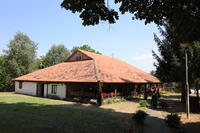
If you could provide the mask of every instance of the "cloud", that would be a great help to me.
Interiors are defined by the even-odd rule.
[[[135,56],[132,57],[132,60],[137,61],[151,60],[152,62],[153,58],[153,57],[151,53],[146,53],[148,54],[143,54]]]
[[[137,67],[147,72],[150,72],[151,70],[155,70],[155,67],[153,65],[154,59],[151,53],[143,53],[143,54],[141,53],[140,55],[136,55],[131,57],[132,63],[132,65]]]

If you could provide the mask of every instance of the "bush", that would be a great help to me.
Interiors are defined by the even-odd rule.
[[[103,104],[111,104],[121,102],[127,101],[123,98],[113,97],[109,97],[111,98],[107,98],[103,100]]]
[[[136,123],[138,125],[143,125],[144,123],[144,121],[147,115],[147,113],[141,110],[138,110],[135,114],[134,113],[132,118]]]
[[[180,127],[180,116],[176,115],[178,114],[172,114],[172,112],[169,116],[168,114],[166,118],[166,123],[167,123],[169,127],[173,128],[177,128]]]
[[[118,100],[121,102],[127,101],[126,100],[126,99],[122,97]]]
[[[113,98],[109,98],[108,100],[108,104],[113,104],[114,102]]]
[[[147,107],[148,104],[146,100],[140,100],[139,103],[141,107]]]
[[[167,94],[169,92],[165,91],[161,91],[158,93],[163,94]]]

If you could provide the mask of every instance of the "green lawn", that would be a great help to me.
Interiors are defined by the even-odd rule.
[[[16,132],[17,133],[91,133],[123,133],[128,131],[129,125],[130,114],[116,112],[111,109],[104,109],[97,107],[93,105],[87,105],[87,106],[80,104],[61,104],[59,100],[52,100],[44,98],[40,98],[27,96],[11,93],[0,93],[0,133],[12,133]]]

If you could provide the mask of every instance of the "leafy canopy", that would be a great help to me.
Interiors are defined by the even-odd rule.
[[[4,50],[5,56],[8,64],[8,68],[11,70],[12,70],[13,75],[15,73],[14,77],[17,76],[19,76],[28,73],[32,71],[32,67],[33,63],[34,62],[36,58],[36,54],[37,46],[38,44],[34,42],[26,35],[20,32],[18,32],[14,37],[14,39],[10,41],[11,42],[7,45],[8,49],[6,50]]]
[[[61,7],[71,11],[74,13],[78,12],[81,15],[79,16],[83,21],[82,25],[86,26],[99,24],[102,21],[107,21],[111,24],[115,23],[119,18],[119,13],[123,14],[128,13],[133,14],[133,19],[144,20],[146,24],[152,22],[158,25],[162,25],[167,20],[171,25],[174,29],[174,33],[178,35],[179,41],[184,42],[190,42],[200,40],[199,32],[200,34],[200,1],[198,0],[114,0],[114,5],[118,5],[112,9],[109,5],[107,0],[62,0]],[[119,7],[118,10],[116,7]]]
[[[36,59],[36,57],[37,43],[33,42],[28,36],[20,32],[18,32],[14,37],[14,39],[9,42],[7,50],[4,50],[4,55],[0,56],[0,88],[4,90],[8,88],[13,88],[13,84],[12,79],[19,76],[26,74],[32,71],[33,71],[33,64]]]
[[[53,45],[47,53],[46,55],[41,58],[41,62],[40,67],[45,68],[43,67],[48,67],[62,62],[65,61],[70,54],[69,50],[62,44],[58,45]],[[38,62],[39,64],[39,61]]]
[[[98,51],[97,51],[89,46],[90,45],[85,44],[81,46],[74,46],[71,51],[71,53],[72,53],[78,49],[84,50],[90,52],[92,52],[98,54],[102,54]]]
[[[185,82],[185,53],[184,48],[181,48],[179,42],[178,38],[176,38],[176,36],[173,31],[174,29],[168,24],[164,24],[164,29],[160,28],[159,29],[161,34],[163,38],[162,40],[160,39],[155,35],[154,34],[154,39],[157,44],[159,55],[157,54],[153,51],[153,55],[157,62],[153,64],[156,66],[156,74],[162,81],[169,82]],[[189,77],[190,83],[193,84],[196,78],[200,77],[199,64],[200,66],[200,42],[194,42],[193,45],[187,48],[188,57]]]

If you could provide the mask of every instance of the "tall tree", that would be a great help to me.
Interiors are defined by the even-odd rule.
[[[61,7],[71,11],[74,13],[78,12],[81,15],[79,16],[83,21],[84,26],[88,25],[92,25],[99,24],[100,21],[107,21],[112,24],[116,22],[119,18],[119,13],[125,14],[126,12],[133,14],[133,19],[144,20],[146,24],[152,22],[158,25],[162,25],[167,20],[171,25],[174,29],[174,31],[178,36],[180,42],[191,42],[200,40],[200,36],[198,36],[200,32],[200,1],[198,0],[115,0],[113,5],[118,4],[119,9],[113,7],[113,9],[108,5],[109,0],[62,0]]]
[[[8,47],[7,50],[4,50],[4,55],[1,57],[2,59],[1,65],[2,69],[6,75],[6,80],[8,84],[7,84],[8,86],[5,85],[3,88],[9,88],[13,86],[13,83],[11,82],[12,78],[14,78],[28,73],[32,71],[32,67],[34,60],[35,62],[36,57],[37,43],[33,42],[28,36],[20,32],[18,32],[14,37],[14,39],[10,41],[8,45],[6,46]]]
[[[8,64],[10,64],[10,69],[12,69],[13,74],[14,78],[15,76],[19,76],[27,73],[31,71],[32,71],[32,67],[33,63],[34,62],[36,58],[36,54],[37,46],[38,44],[34,42],[26,35],[20,32],[18,32],[14,37],[14,39],[10,41],[11,42],[7,45],[8,47],[8,49],[4,51]],[[12,67],[14,68],[11,68]]]
[[[61,44],[59,45],[53,45],[47,53],[46,55],[41,58],[41,66],[44,67],[48,67],[62,62],[65,61],[70,54],[69,50],[63,45]]]
[[[185,99],[185,86],[184,88],[185,82],[185,60],[184,49],[180,47],[180,44],[178,43],[178,39],[174,33],[173,31],[174,29],[169,25],[171,24],[165,24],[163,29],[159,27],[160,32],[163,38],[161,41],[155,34],[154,38],[156,42],[158,47],[159,55],[157,55],[153,50],[153,55],[157,62],[153,64],[156,66],[156,74],[162,81],[167,82],[178,82],[182,83],[182,101],[186,100]],[[189,62],[189,74],[190,84],[194,84],[195,79],[197,79],[200,75],[199,76],[200,73],[197,67],[197,65],[199,65],[200,60],[199,55],[200,57],[200,45],[197,41],[192,46],[188,48]]]
[[[75,50],[79,49],[91,52],[98,54],[102,54],[98,51],[97,51],[89,46],[90,45],[85,44],[81,46],[74,46],[71,51],[72,54]]]
[[[6,63],[5,56],[0,56],[0,91],[6,91],[6,88],[7,90],[10,85],[10,77],[6,72],[6,67],[7,69]]]

